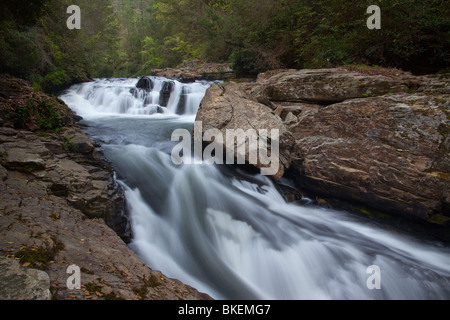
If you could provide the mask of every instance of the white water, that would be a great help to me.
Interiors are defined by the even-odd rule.
[[[150,267],[193,286],[217,299],[450,299],[450,250],[439,243],[433,243],[404,235],[346,212],[286,203],[268,178],[260,176],[248,176],[244,181],[220,167],[205,165],[174,166],[169,155],[174,144],[169,137],[176,128],[192,128],[194,116],[209,84],[199,83],[189,85],[189,98],[186,107],[188,115],[180,116],[175,115],[182,85],[177,83],[164,114],[152,114],[158,106],[160,85],[163,79],[155,78],[155,87],[151,93],[130,94],[130,89],[137,83],[137,79],[113,80],[101,80],[73,87],[61,98],[89,124],[87,132],[102,143],[105,154],[112,163],[125,190],[130,209],[134,238],[131,246]],[[381,290],[369,290],[366,285],[368,277],[367,268],[372,265],[380,266],[381,273]]]

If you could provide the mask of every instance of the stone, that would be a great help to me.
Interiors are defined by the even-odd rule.
[[[403,83],[382,75],[365,75],[354,72],[350,72],[340,69],[305,69],[301,70],[293,70],[283,71],[267,76],[263,75],[259,77],[260,95],[272,101],[308,102],[313,103],[329,104],[344,101],[349,99],[383,95],[389,93],[408,92],[408,87]]]
[[[285,124],[289,126],[294,124],[298,123],[298,118],[291,112],[289,112],[286,117],[284,121]]]
[[[231,68],[229,63],[204,63],[194,59],[183,63],[176,68],[153,69],[151,73],[152,76],[165,77],[171,79],[175,79],[183,83],[189,83],[197,81],[204,81],[227,80],[237,77]]]
[[[280,136],[280,147],[279,151],[280,165],[279,172],[272,177],[277,180],[281,178],[286,170],[290,167],[290,150],[294,142],[293,138],[279,117],[275,116],[270,108],[252,99],[239,84],[231,82],[220,86],[213,84],[207,91],[198,111],[197,120],[203,123],[203,135],[207,130],[214,129],[219,129],[225,137],[226,135],[226,130],[231,129],[235,130],[240,129],[246,131],[250,129],[261,130],[271,130],[275,129],[279,130]],[[228,149],[232,146],[227,146],[227,142],[224,140],[224,149]],[[246,153],[244,156],[248,161],[248,148],[246,148]],[[257,164],[256,167],[261,168],[262,164]],[[234,150],[237,152],[236,140]],[[239,155],[235,154],[236,159]]]
[[[446,111],[427,95],[415,94],[416,95],[399,94],[365,99],[354,99],[320,109],[316,112],[300,118],[298,124],[290,129],[296,140],[293,172],[301,186],[324,196],[339,197],[355,202],[369,204],[373,207],[387,212],[404,213],[428,220],[435,214],[444,213],[449,206],[448,199],[450,163],[448,150],[450,145],[448,134],[450,123]]]
[[[159,105],[163,107],[167,107],[171,94],[175,86],[175,83],[172,81],[164,81],[160,93]]]
[[[0,256],[0,282],[1,286],[0,293],[0,300],[51,300],[50,287],[50,280],[49,275],[45,272],[40,270],[24,268],[17,261]]]
[[[154,86],[153,81],[148,77],[142,77],[138,82],[136,85],[136,88],[145,90],[145,91],[149,92],[153,90]]]
[[[295,142],[285,144],[282,153],[285,163],[284,170],[277,178],[282,175],[294,181],[297,188],[315,197],[319,196],[356,207],[364,206],[386,213],[420,219],[443,225],[450,225],[450,168],[449,149],[450,103],[448,75],[419,76],[393,69],[380,68],[347,70],[336,68],[311,70],[275,70],[259,75],[256,83],[226,84],[222,88],[213,87],[207,93],[198,114],[197,119],[221,130],[251,123],[251,127],[258,128],[269,126],[266,122],[273,116],[282,121],[286,138],[290,136]]]
[[[44,170],[46,165],[45,162],[39,154],[32,153],[30,150],[21,148],[12,148],[7,150],[7,155],[6,160],[3,165],[12,168],[20,168],[20,169],[32,172],[35,171]]]
[[[7,179],[8,175],[8,173],[6,169],[1,165],[0,166],[0,179],[1,181],[5,181]]]
[[[50,299],[49,288],[54,300],[87,300],[91,299],[108,300],[120,299],[131,300],[145,299],[166,300],[203,300],[212,298],[174,279],[168,278],[160,272],[151,270],[128,245],[132,236],[127,215],[127,206],[123,190],[114,178],[114,172],[99,150],[90,151],[95,144],[76,126],[69,124],[56,133],[51,131],[35,133],[20,129],[0,128],[0,299]],[[31,87],[29,83],[10,77],[4,77],[0,90],[0,114],[14,112],[13,106],[26,104],[30,97],[25,94]],[[81,271],[81,290],[71,290],[65,285],[68,278],[67,269],[72,264],[79,266]],[[48,97],[38,94],[47,101]]]
[[[65,137],[65,146],[70,149],[70,151],[83,154],[88,155],[92,154],[95,148],[93,143],[91,139],[82,131],[69,128],[61,131],[61,135]]]
[[[182,92],[181,92],[179,101],[177,106],[176,113],[176,114],[181,115],[182,115],[185,113],[186,109],[186,105],[189,92],[189,87],[187,86],[183,86],[182,88]]]

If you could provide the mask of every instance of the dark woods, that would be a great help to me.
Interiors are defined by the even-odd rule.
[[[449,44],[450,19],[448,2],[444,0],[394,0],[388,1],[372,0],[364,1],[336,0],[160,0],[101,0],[97,1],[79,0],[24,0],[18,1],[2,1],[0,29],[0,70],[33,81],[36,87],[51,91],[91,77],[121,77],[149,74],[151,69],[176,66],[187,60],[210,62],[231,62],[234,71],[240,74],[253,74],[274,68],[315,68],[354,64],[375,65],[400,68],[417,73],[431,73],[448,68],[450,59]],[[369,5],[378,5],[381,9],[382,26],[380,30],[369,30],[365,24],[369,16],[366,12]],[[81,8],[81,30],[68,30],[66,22],[70,15],[66,13],[67,7],[74,4]]]

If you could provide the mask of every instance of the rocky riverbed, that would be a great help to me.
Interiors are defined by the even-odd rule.
[[[131,235],[126,214],[126,206],[122,190],[115,182],[113,173],[99,149],[75,123],[71,110],[60,100],[34,90],[30,83],[3,74],[0,78],[0,239],[0,299],[75,299],[80,300],[133,299],[211,299],[207,295],[147,267],[126,244]],[[67,289],[68,270],[69,265],[77,265],[81,271],[81,290],[71,290]]]
[[[447,240],[450,217],[449,168],[450,83],[448,75],[416,76],[398,70],[375,68],[338,68],[313,70],[275,70],[262,74],[253,82],[226,82],[222,85],[213,84],[208,90],[198,111],[197,120],[203,122],[203,130],[218,129],[225,133],[227,129],[280,129],[280,169],[272,178],[277,181],[292,180],[296,189],[289,187],[293,194],[305,193],[329,204],[347,204],[360,213],[370,215],[387,214],[429,222],[442,228]],[[207,295],[148,268],[126,244],[132,236],[127,217],[125,200],[121,189],[114,180],[114,174],[99,148],[78,126],[74,114],[61,100],[34,90],[30,83],[2,74],[0,82],[0,262],[2,290],[1,299],[210,299]],[[208,75],[208,70],[202,73],[192,71],[196,66],[185,66],[181,69],[155,70],[156,75],[191,81]],[[73,264],[81,267],[81,290],[68,290],[67,285],[67,268]],[[221,66],[214,66],[213,70],[226,70]]]
[[[417,76],[393,69],[355,67],[346,69],[341,68],[310,70],[275,70],[259,75],[255,83],[229,83],[211,86],[200,107],[197,120],[203,122],[203,131],[216,127],[224,133],[228,129],[280,129],[280,170],[274,177],[275,181],[285,177],[295,181],[296,187],[313,195],[350,203],[364,214],[378,212],[416,218],[441,225],[448,225],[450,220],[449,154],[450,142],[448,135],[450,123],[450,83],[448,75]]]

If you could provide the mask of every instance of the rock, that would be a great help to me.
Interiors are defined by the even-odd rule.
[[[278,72],[273,75],[260,75],[259,79],[260,91],[261,95],[269,100],[274,101],[307,102],[328,104],[345,101],[349,99],[383,95],[389,93],[408,92],[408,87],[401,82],[382,75],[364,75],[354,72],[350,72],[340,69],[306,69],[302,70],[291,70]]]
[[[6,169],[1,165],[0,166],[0,179],[1,181],[5,181],[7,179],[8,175],[8,173]]]
[[[160,96],[159,105],[163,107],[167,107],[171,94],[175,86],[175,83],[172,81],[167,81],[163,82],[162,88],[160,92]]]
[[[2,164],[9,168],[14,168],[20,170],[24,170],[30,172],[44,170],[46,165],[44,161],[39,154],[34,153],[30,150],[23,148],[11,148],[6,151],[7,153],[6,161]]]
[[[152,70],[151,75],[177,80],[183,83],[188,83],[198,81],[203,81],[228,80],[237,77],[231,68],[229,63],[203,63],[198,60],[191,60],[183,63],[176,68],[154,69]]]
[[[31,131],[55,131],[64,126],[69,126],[73,125],[73,113],[65,103],[59,99],[53,96],[49,96],[42,92],[34,90],[32,84],[27,81],[15,78],[9,75],[4,74],[0,74],[0,118],[5,119],[3,126],[18,129],[25,129]]]
[[[145,90],[145,91],[149,92],[153,90],[154,86],[153,81],[148,77],[142,77],[138,82],[136,85],[136,88]]]
[[[189,91],[189,87],[187,86],[183,86],[182,89],[179,102],[177,106],[176,114],[182,115],[185,113],[186,109],[186,103],[187,97],[190,92]]]
[[[450,100],[448,75],[416,76],[397,70],[380,68],[356,70],[337,69],[297,70],[275,70],[259,75],[256,83],[238,84],[228,84],[220,88],[214,85],[207,93],[198,114],[197,120],[204,120],[204,129],[215,128],[222,130],[239,126],[257,128],[272,127],[266,121],[272,121],[274,117],[282,121],[284,136],[288,137],[281,152],[286,177],[295,181],[296,187],[310,195],[323,197],[338,202],[375,209],[381,212],[412,217],[444,225],[450,225],[450,171],[449,150]],[[276,178],[280,178],[283,171]]]
[[[414,94],[416,95],[398,94],[389,96],[350,100],[322,108],[299,119],[299,123],[290,129],[296,140],[295,155],[296,160],[293,165],[293,173],[302,187],[324,196],[338,197],[358,203],[364,203],[385,212],[404,213],[430,220],[434,214],[444,214],[449,205],[448,199],[450,163],[449,158],[450,142],[448,136],[450,121],[448,117],[448,108],[435,103],[443,96],[432,98],[428,95]]]
[[[297,116],[296,116],[291,112],[289,112],[286,117],[284,121],[285,124],[289,126],[294,124],[298,123],[298,119]]]
[[[73,152],[88,155],[92,154],[95,148],[93,143],[91,139],[83,132],[79,130],[76,130],[72,128],[61,130],[61,134],[64,138],[64,146]]]
[[[57,300],[86,299],[114,300],[119,299],[133,300],[142,299],[173,300],[186,299],[190,300],[211,299],[209,296],[149,268],[139,259],[138,255],[127,246],[131,239],[130,225],[126,213],[126,205],[123,190],[115,180],[113,171],[93,142],[76,126],[71,124],[60,128],[59,132],[49,131],[34,133],[22,129],[0,128],[0,269],[5,258],[20,260],[21,268],[8,265],[4,268],[14,271],[0,272],[0,298],[11,299],[24,299],[27,294],[31,299],[48,298],[48,289],[51,288],[52,298]],[[5,87],[0,88],[0,112],[14,112],[13,106],[21,105],[34,97],[20,93],[27,92],[29,83],[12,78],[4,83]],[[67,267],[73,264],[79,266],[81,271],[81,290],[68,290],[66,283],[68,278]],[[9,281],[8,288],[15,288],[15,293],[2,287]],[[43,94],[41,98],[45,101],[49,101]],[[39,279],[45,279],[44,287]]]
[[[51,300],[50,287],[50,278],[46,272],[34,269],[29,269],[21,267],[17,261],[0,256],[0,281],[1,285],[0,296],[0,300]]]
[[[0,133],[1,135],[10,136],[14,136],[18,134],[18,132],[12,128],[2,127],[0,129]]]
[[[198,111],[197,120],[203,122],[203,133],[210,129],[219,129],[225,137],[228,129],[236,130],[241,129],[245,131],[252,129],[258,131],[262,129],[270,131],[274,129],[279,130],[279,140],[280,144],[279,153],[279,160],[280,164],[278,172],[274,175],[274,179],[280,179],[284,173],[290,166],[290,150],[294,142],[292,135],[288,132],[281,119],[273,114],[271,109],[266,106],[259,103],[250,97],[240,85],[232,82],[220,86],[213,84],[207,91]],[[235,153],[235,158],[239,157],[237,142],[233,140]],[[242,155],[249,162],[249,148],[246,148],[246,153]],[[227,144],[226,138],[223,144],[225,150],[232,148]],[[258,168],[265,167],[259,162],[254,165]]]

